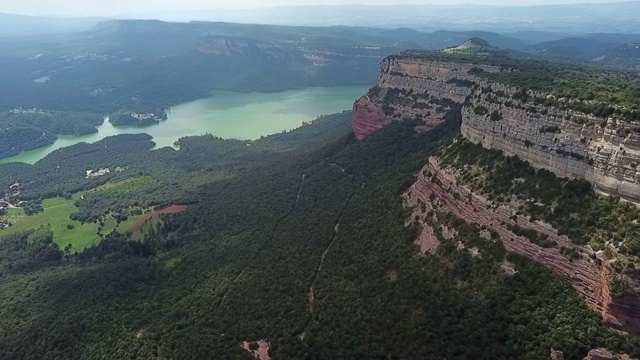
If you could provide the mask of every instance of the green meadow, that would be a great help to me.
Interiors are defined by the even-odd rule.
[[[70,220],[70,215],[78,210],[74,204],[82,194],[78,193],[69,200],[61,197],[43,200],[43,204],[44,212],[31,216],[27,216],[21,208],[9,209],[7,218],[12,225],[8,228],[0,231],[0,236],[37,229],[41,226],[48,226],[54,231],[54,241],[62,248],[66,247],[70,243],[74,251],[81,251],[90,246],[99,242],[101,238],[98,234],[98,229],[100,225],[95,223],[89,223],[81,224],[80,222]],[[101,234],[107,234],[114,229],[123,233],[129,230],[142,216],[133,217],[122,223],[118,226],[114,219],[107,219],[102,227]]]

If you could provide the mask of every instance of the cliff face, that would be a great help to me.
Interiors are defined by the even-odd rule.
[[[361,140],[365,138],[373,132],[389,124],[390,120],[382,110],[380,106],[372,101],[368,96],[364,96],[355,103],[353,110],[353,131],[357,139]]]
[[[487,81],[478,74],[501,72],[500,68],[490,66],[448,62],[407,57],[390,57],[383,61],[376,86],[354,105],[353,129],[357,138],[362,139],[395,120],[422,120],[417,130],[427,130],[441,123],[447,108],[452,102],[464,104],[462,111],[462,133],[464,137],[487,148],[500,150],[509,155],[516,155],[536,167],[545,168],[562,177],[581,178],[589,180],[600,193],[618,196],[640,204],[640,124],[625,122],[612,117],[599,117],[580,112],[572,101]],[[454,173],[442,168],[436,159],[432,159],[419,175],[417,181],[405,195],[406,205],[415,209],[424,204],[432,210],[451,213],[470,222],[483,226],[497,233],[507,249],[548,267],[571,282],[576,290],[585,297],[588,304],[613,326],[628,331],[640,333],[640,296],[613,297],[610,286],[613,276],[610,261],[603,257],[597,262],[584,255],[577,259],[571,259],[567,251],[595,255],[591,249],[578,247],[567,236],[562,236],[550,225],[516,214],[518,210],[505,204],[495,208],[488,205],[487,199],[459,184]],[[412,217],[423,229],[417,241],[423,253],[438,247],[436,233],[444,229],[433,228],[418,210]],[[550,248],[540,247],[509,229],[516,226],[543,234],[558,245]],[[506,272],[514,272],[508,266],[504,266]]]
[[[640,203],[640,123],[629,123],[610,117],[598,117],[571,109],[571,100],[557,99],[559,103],[566,105],[560,107],[546,106],[546,100],[553,99],[550,95],[528,91],[525,97],[537,100],[533,103],[518,100],[519,89],[495,83],[488,83],[475,74],[500,72],[500,68],[491,66],[430,60],[407,57],[389,57],[382,62],[377,85],[368,95],[360,99],[354,106],[354,131],[359,140],[396,119],[421,118],[429,129],[443,121],[436,108],[445,107],[448,101],[463,103],[469,100],[463,110],[462,132],[465,137],[488,148],[501,150],[510,155],[516,155],[537,167],[547,169],[563,177],[583,178],[591,182],[600,193],[614,195],[636,203]],[[399,101],[406,100],[407,96],[413,96],[413,102]],[[393,97],[399,92],[404,98]],[[420,106],[420,101],[432,106]],[[383,119],[381,113],[385,114],[387,120]]]
[[[609,118],[603,118],[568,109],[526,104],[511,98],[518,90],[497,84],[481,83],[476,91],[472,94],[470,104],[463,109],[463,119],[462,132],[465,137],[488,148],[501,150],[510,155],[516,155],[525,160],[535,167],[544,168],[552,171],[561,177],[582,178],[591,182],[597,191],[609,195],[616,195],[634,202],[640,202],[640,173],[638,169],[640,162],[640,135],[636,131],[640,124],[622,122]],[[544,100],[546,94],[535,94],[530,92],[528,96]]]
[[[605,259],[600,266],[586,256],[571,260],[567,250],[579,249],[584,254],[590,254],[590,249],[580,248],[550,225],[540,221],[532,221],[528,216],[518,215],[518,209],[505,205],[494,207],[488,205],[492,203],[481,195],[475,193],[459,183],[454,171],[442,167],[437,158],[431,158],[419,174],[416,181],[404,195],[406,206],[417,209],[424,204],[427,210],[433,210],[437,213],[450,213],[469,222],[495,232],[507,250],[548,267],[556,273],[570,281],[573,286],[585,299],[588,305],[602,315],[603,319],[616,328],[640,334],[640,298],[636,296],[613,298],[609,288],[611,276],[610,265]],[[544,235],[557,244],[552,247],[542,247],[533,243],[527,238],[513,232],[510,227],[516,225],[523,229],[531,230]],[[417,242],[423,251],[434,248],[438,245],[428,241],[434,230],[426,222],[427,218],[418,220],[424,228]]]
[[[473,68],[480,68],[488,72],[496,72],[500,70],[495,67],[432,61],[423,61],[419,59],[406,59],[390,57],[382,62],[378,79],[377,86],[355,103],[353,124],[354,132],[358,139],[363,139],[376,130],[386,125],[395,119],[418,119],[423,121],[423,125],[420,130],[427,130],[443,122],[443,114],[447,101],[462,103],[471,95],[474,84],[478,79],[470,73]]]

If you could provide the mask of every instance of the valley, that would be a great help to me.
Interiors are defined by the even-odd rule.
[[[559,59],[517,38],[479,31],[421,32],[409,29],[285,26],[196,22],[174,23],[151,20],[108,20],[87,31],[25,38],[0,38],[0,113],[0,234],[0,359],[465,359],[606,360],[640,358],[640,78],[632,66],[612,67]]]

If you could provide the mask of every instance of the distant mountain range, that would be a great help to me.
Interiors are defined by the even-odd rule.
[[[69,18],[39,17],[0,13],[0,37],[18,35],[30,35],[50,33],[60,33],[87,30],[94,26],[99,22],[107,18]]]
[[[613,66],[640,69],[640,34],[588,34],[580,37],[570,37],[557,40],[542,42],[524,48],[524,51],[544,56],[568,59]]]
[[[465,30],[474,29],[501,32],[528,30],[541,30],[549,32],[577,33],[596,32],[635,32],[639,30],[640,2],[636,1],[618,3],[529,6],[436,5],[405,5],[383,6],[352,5],[336,6],[293,6],[234,10],[226,9],[204,10],[200,11],[162,12],[128,15],[134,18],[144,17],[183,21],[196,20],[291,25],[331,26],[338,25],[388,27],[386,28],[406,27],[432,31],[440,29]]]
[[[640,30],[640,1],[629,1],[620,3],[528,6],[443,5],[405,5],[383,6],[355,5],[329,6],[285,6],[249,9],[206,9],[195,11],[148,12],[143,14],[124,14],[112,17],[132,19],[155,19],[184,22],[195,21],[208,21],[296,26],[348,26],[398,28],[411,28],[426,31],[447,30],[479,30],[503,33],[511,33],[527,41],[535,42],[555,40],[565,36],[596,32],[612,33],[634,33]],[[88,18],[41,18],[0,13],[0,35],[51,32],[60,32],[87,28],[104,19]]]

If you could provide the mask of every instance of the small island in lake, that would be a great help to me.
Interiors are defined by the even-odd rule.
[[[115,126],[136,126],[141,127],[145,126],[158,124],[162,121],[167,120],[167,110],[159,108],[152,111],[132,112],[125,111],[115,114],[111,116],[109,121]]]

